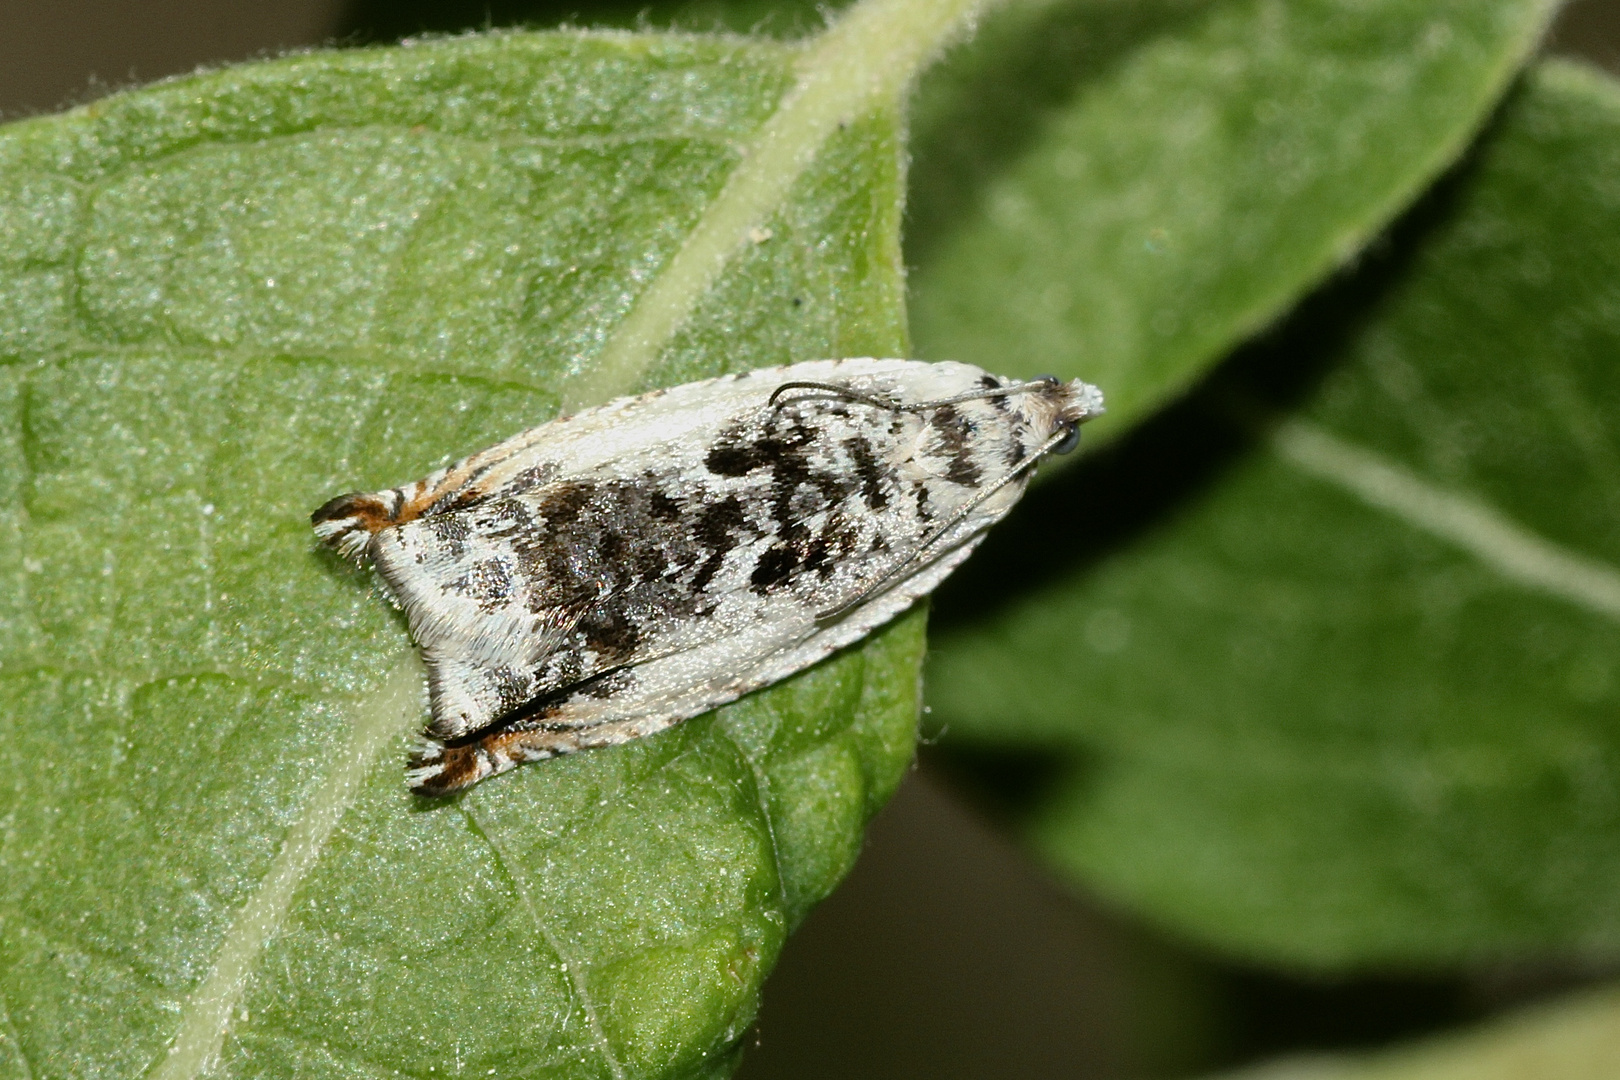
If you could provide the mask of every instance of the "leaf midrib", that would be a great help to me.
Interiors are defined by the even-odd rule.
[[[281,851],[224,936],[209,973],[189,999],[176,1036],[167,1053],[148,1074],[156,1080],[177,1080],[197,1076],[211,1066],[221,1050],[227,1029],[266,943],[279,929],[304,878],[318,860],[327,840],[349,808],[383,748],[391,746],[419,715],[423,672],[414,654],[405,654],[379,690],[355,703],[349,739],[285,835]]]

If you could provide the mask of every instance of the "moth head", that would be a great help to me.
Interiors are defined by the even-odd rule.
[[[1053,375],[1041,375],[1030,381],[1035,388],[1024,396],[1026,415],[1033,429],[1046,440],[1061,433],[1063,438],[1052,446],[1050,452],[1065,455],[1078,447],[1081,424],[1105,411],[1102,392],[1096,387],[1078,379],[1065,383]]]

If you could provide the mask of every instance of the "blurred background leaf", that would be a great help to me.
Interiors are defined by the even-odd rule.
[[[1606,77],[1555,65],[1540,70],[1512,100],[1476,153],[1358,274],[1305,306],[1286,329],[1225,366],[1183,404],[1035,497],[1018,535],[1000,534],[941,606],[952,614],[930,657],[930,701],[954,737],[1050,748],[1068,758],[1061,776],[1025,808],[1024,829],[1054,866],[1157,921],[1242,955],[1327,967],[1432,964],[1582,953],[1620,948],[1620,731],[1613,722],[1620,695],[1620,546],[1615,431],[1620,429],[1620,249],[1620,93]],[[1023,569],[1016,591],[992,570],[1012,559]]]
[[[1555,5],[1547,0],[1380,0],[1348,6],[1335,0],[1106,2],[1014,4],[924,84],[915,121],[917,154],[908,219],[912,323],[920,356],[965,360],[995,370],[1082,376],[1106,389],[1110,414],[1087,433],[1119,432],[1183,389],[1234,345],[1275,318],[1333,269],[1347,262],[1460,153],[1541,35]]]
[[[1534,1008],[1459,1034],[1368,1055],[1289,1059],[1226,1076],[1224,1080],[1606,1080],[1620,1074],[1620,993],[1610,990],[1576,996]]]

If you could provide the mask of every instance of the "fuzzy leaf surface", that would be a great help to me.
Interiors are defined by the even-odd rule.
[[[795,78],[795,53],[777,44],[654,35],[559,33],[479,36],[387,49],[311,54],[179,80],[0,130],[0,1052],[0,1076],[708,1076],[728,1072],[785,934],[852,864],[866,819],[894,788],[912,751],[922,624],[916,616],[788,684],[641,742],[526,769],[447,803],[413,801],[400,775],[408,731],[422,720],[421,681],[402,623],[364,573],[314,550],[307,515],[333,494],[395,485],[554,415],[643,292],[659,282]],[[675,332],[615,392],[816,356],[906,354],[899,271],[897,117],[863,112],[831,136]]]

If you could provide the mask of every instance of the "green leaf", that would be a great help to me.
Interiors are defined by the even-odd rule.
[[[1081,376],[1105,389],[1111,414],[1094,431],[1119,431],[1181,391],[1231,347],[1285,312],[1308,289],[1349,260],[1461,152],[1538,39],[1556,5],[1548,0],[1381,0],[1347,6],[1337,0],[1150,0],[1146,2],[1058,3],[1049,0],[1009,6],[959,58],[928,76],[920,100],[906,252],[913,265],[911,318],[920,356],[969,361],[994,370]]]
[[[901,175],[896,91],[971,5],[869,5],[805,49],[735,39],[588,33],[489,35],[379,50],[309,54],[172,82],[0,130],[0,875],[0,1076],[709,1076],[728,1072],[785,934],[842,876],[912,753],[920,613],[783,686],[634,744],[529,768],[443,804],[412,801],[400,775],[407,732],[423,720],[422,679],[402,625],[365,574],[313,550],[307,514],[332,494],[399,483],[555,414],[560,403],[813,356],[905,355],[898,227]]]
[[[1023,537],[993,537],[979,563],[1021,566],[1020,592],[985,577],[954,594],[957,612],[976,601],[988,606],[979,622],[957,622],[938,639],[929,677],[935,715],[959,735],[1063,750],[1063,774],[1032,798],[1025,825],[1037,848],[1071,876],[1175,929],[1248,956],[1325,966],[1432,963],[1620,946],[1620,730],[1613,721],[1620,701],[1620,451],[1620,247],[1620,87],[1575,67],[1541,68],[1512,100],[1469,165],[1435,195],[1361,278],[1307,306],[1280,338],[1228,365],[1205,391],[1035,498]]]
[[[390,41],[426,33],[455,33],[506,26],[548,27],[583,23],[595,28],[607,27],[672,29],[701,32],[728,31],[745,34],[769,34],[778,38],[801,38],[825,28],[827,12],[849,7],[849,0],[828,4],[805,0],[593,0],[585,6],[563,0],[352,0],[343,7],[341,34],[370,41]]]
[[[1620,1073],[1620,1045],[1615,1036],[1620,1027],[1620,995],[1613,987],[1521,1011],[1472,1030],[1369,1054],[1293,1059],[1225,1075],[1225,1080],[1607,1080]]]

